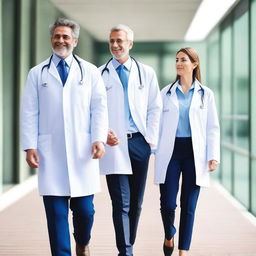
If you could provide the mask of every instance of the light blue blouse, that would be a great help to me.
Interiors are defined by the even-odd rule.
[[[181,85],[179,83],[176,89],[176,92],[179,103],[179,120],[177,129],[176,133],[176,137],[191,137],[191,130],[189,116],[189,112],[192,99],[194,92],[194,82],[191,86],[190,90],[184,96]]]

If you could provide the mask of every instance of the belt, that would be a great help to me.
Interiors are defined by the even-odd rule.
[[[141,136],[143,135],[139,132],[135,132],[137,133],[129,133],[127,134],[127,138],[130,139]]]

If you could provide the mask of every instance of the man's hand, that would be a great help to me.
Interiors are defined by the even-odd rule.
[[[213,171],[216,170],[217,166],[218,166],[218,162],[215,160],[210,160],[208,163],[209,171]]]
[[[38,168],[39,166],[39,156],[36,149],[28,149],[26,152],[26,160],[28,164],[31,168]]]
[[[94,142],[92,146],[92,153],[93,159],[97,159],[101,158],[104,154],[105,152],[105,148],[103,143],[98,141],[96,142]]]
[[[116,134],[112,129],[109,129],[108,134],[107,140],[107,144],[110,146],[114,146],[119,144],[119,139]]]

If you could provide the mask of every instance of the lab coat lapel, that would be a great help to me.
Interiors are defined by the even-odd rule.
[[[116,71],[112,63],[112,60],[109,64],[109,75],[111,76],[111,80],[114,80],[112,81],[114,86],[117,85],[121,86],[122,89],[123,87],[117,72]]]
[[[132,86],[134,87],[133,85],[140,87],[139,86],[138,76],[139,77],[138,69],[135,62],[132,59],[132,63],[130,71],[129,79],[128,83],[128,87],[130,90]]]
[[[196,79],[194,85],[194,93],[192,98],[191,105],[190,109],[194,109],[194,108],[198,107],[199,103],[200,105],[201,99],[201,88],[199,83]]]
[[[81,78],[81,74],[80,70],[79,65],[75,59],[73,57],[73,60],[72,60],[68,75],[66,82],[64,87],[69,86],[69,84],[75,81],[77,81],[77,83],[79,83],[78,80],[79,82]],[[82,67],[81,65],[82,71],[82,72],[85,72]],[[83,73],[83,76],[85,77],[87,76]],[[74,76],[78,77],[76,78],[76,80]]]
[[[51,61],[49,70],[49,74],[55,78],[57,80],[58,80],[61,85],[62,85],[62,82],[57,69],[54,63],[52,62],[54,61]]]
[[[179,109],[178,98],[177,99],[176,89],[178,85],[178,81],[172,86],[171,91],[170,97],[168,97],[169,99],[173,104],[176,108],[177,109]]]

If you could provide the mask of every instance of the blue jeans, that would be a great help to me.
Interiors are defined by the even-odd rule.
[[[133,247],[136,237],[137,230],[145,188],[149,159],[151,151],[150,147],[142,135],[128,140],[128,145],[133,174],[131,175],[123,175],[119,174],[107,175],[106,177],[109,193],[112,201],[113,217],[116,239],[116,244],[119,252],[118,256],[129,256],[133,255]]]
[[[180,213],[179,238],[179,243],[178,248],[181,250],[189,250],[192,237],[194,219],[194,215],[200,190],[200,187],[196,185],[196,179],[194,158],[191,138],[176,138],[174,148],[173,154],[168,166],[165,183],[160,185],[160,192],[161,214],[165,232],[165,238],[169,240],[173,237],[176,232],[174,224],[177,194],[179,189],[179,183],[180,175],[182,174],[181,196],[180,201],[181,212]]]
[[[69,229],[68,219],[69,205],[70,200],[70,209],[72,210],[73,216],[74,237],[77,244],[81,246],[84,246],[88,244],[91,236],[91,231],[93,223],[94,215],[93,195],[88,196],[71,198],[70,197],[52,196],[43,196],[43,198],[47,220],[49,238],[50,242],[52,256],[71,256],[70,236]]]

